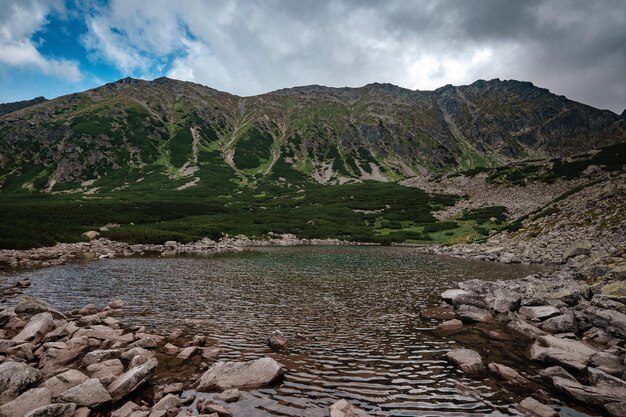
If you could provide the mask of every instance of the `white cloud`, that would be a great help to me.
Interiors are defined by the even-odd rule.
[[[33,0],[20,2],[8,1],[3,1],[1,5],[2,9],[0,16],[0,66],[7,66],[21,68],[33,68],[45,74],[59,76],[73,82],[81,81],[82,76],[77,63],[69,60],[47,58],[41,55],[31,38],[35,32],[45,25],[48,14],[53,11],[62,12],[63,8],[63,3],[59,1],[51,1],[43,2]]]

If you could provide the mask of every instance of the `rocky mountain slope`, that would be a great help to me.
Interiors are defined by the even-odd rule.
[[[446,86],[434,91],[413,91],[386,84],[371,84],[360,88],[296,87],[252,97],[238,97],[196,84],[163,78],[147,81],[127,78],[95,89],[62,97],[8,113],[0,118],[0,193],[29,190],[101,192],[155,185],[156,190],[194,187],[218,175],[226,181],[251,185],[263,177],[289,184],[304,180],[322,183],[341,183],[365,180],[393,181],[420,175],[459,171],[476,167],[504,165],[513,161],[567,157],[626,140],[626,122],[621,116],[574,102],[526,82],[493,80],[476,82],[467,86]]]
[[[40,96],[30,100],[21,101],[17,102],[7,103],[0,104],[0,116],[28,107],[47,101],[44,97]]]

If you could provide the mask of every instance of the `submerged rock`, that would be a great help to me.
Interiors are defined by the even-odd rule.
[[[330,417],[367,417],[369,416],[366,412],[350,403],[344,399],[338,401],[331,405],[329,409],[330,413]]]
[[[196,389],[205,392],[213,389],[224,390],[232,388],[255,388],[270,384],[276,381],[282,377],[284,373],[284,368],[273,359],[268,357],[264,357],[259,359],[245,362],[227,362],[221,361],[216,363],[201,376]]]
[[[550,407],[546,405],[539,402],[531,397],[527,397],[519,403],[518,408],[521,412],[526,412],[534,416],[541,417],[553,417],[558,416],[558,413]]]
[[[269,347],[273,350],[277,351],[284,350],[287,346],[288,343],[286,338],[280,330],[275,330],[277,331],[272,332],[268,338],[266,342]]]

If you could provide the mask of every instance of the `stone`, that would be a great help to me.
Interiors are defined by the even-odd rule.
[[[17,344],[29,342],[34,342],[36,343],[42,339],[48,332],[52,331],[55,327],[51,313],[47,312],[40,313],[33,316],[21,332],[12,339],[13,342]]]
[[[82,315],[83,316],[91,315],[97,313],[100,309],[94,304],[88,304],[79,309],[78,314]]]
[[[157,343],[155,339],[152,337],[144,337],[146,338],[141,338],[137,340],[130,345],[129,344],[129,348],[138,348],[136,347],[147,349],[153,349],[157,347]]]
[[[15,308],[15,313],[19,315],[24,314],[28,314],[33,315],[50,311],[50,306],[42,300],[33,297],[23,296]]]
[[[507,328],[521,336],[527,339],[534,340],[538,337],[546,334],[546,332],[531,324],[521,319],[517,315],[513,314],[512,316],[512,320],[507,324]]]
[[[180,349],[174,345],[170,343],[167,343],[164,347],[165,352],[170,355],[176,355],[179,353]]]
[[[529,319],[534,320],[545,320],[551,317],[555,316],[560,315],[560,311],[556,307],[550,306],[524,306],[519,308],[519,313]]]
[[[90,325],[90,328],[81,329],[75,333],[74,337],[78,337],[87,336],[87,337],[101,340],[116,339],[122,336],[123,330],[121,329],[113,329],[107,326],[103,325],[99,325]]]
[[[117,377],[124,373],[124,367],[122,363],[119,359],[111,359],[98,363],[94,363],[88,366],[86,370],[91,377],[99,379],[103,384],[107,385],[114,381]]]
[[[40,407],[31,411],[27,413],[24,417],[73,417],[76,409],[76,403],[63,403],[61,404],[51,404]]]
[[[122,360],[129,361],[130,361],[136,356],[146,356],[151,358],[155,356],[153,353],[141,347],[134,347],[124,352],[120,355]]]
[[[232,388],[256,388],[270,384],[276,381],[282,377],[284,373],[284,368],[273,359],[268,357],[264,357],[259,359],[245,362],[229,362],[221,361],[216,363],[202,375],[197,385],[197,391],[205,392],[213,389],[224,390]]]
[[[270,335],[266,341],[267,345],[273,350],[277,351],[284,350],[287,346],[288,343],[286,338],[283,333],[279,330],[274,330]]]
[[[589,365],[597,368],[609,374],[615,376],[621,376],[624,370],[621,362],[619,357],[613,354],[606,352],[598,352],[591,356],[590,360]]]
[[[513,369],[507,366],[493,362],[488,364],[488,369],[492,372],[497,374],[507,381],[513,384],[520,385],[526,385],[530,382],[528,380]]]
[[[120,408],[112,412],[111,417],[128,417],[135,411],[139,410],[140,406],[132,401],[128,401]]]
[[[623,379],[612,376],[606,373],[601,370],[594,368],[588,368],[588,375],[590,384],[597,387],[613,391],[615,393],[621,394],[623,398],[626,398],[626,383]]]
[[[179,394],[183,392],[183,384],[181,383],[172,383],[174,384],[169,384],[164,387],[163,389],[163,393],[166,394]]]
[[[574,314],[570,311],[568,313],[552,317],[546,320],[540,324],[541,328],[546,331],[553,334],[570,332],[577,333],[578,329],[576,321]]]
[[[223,351],[221,348],[213,347],[211,348],[206,348],[202,349],[202,357],[205,359],[209,360],[213,360],[219,356],[222,352]]]
[[[336,402],[329,407],[330,417],[367,417],[368,415],[366,412],[355,406],[344,399],[343,399]]]
[[[120,359],[120,351],[116,349],[112,349],[110,350],[95,350],[87,353],[83,358],[83,366],[87,367],[94,364],[112,359]]]
[[[77,405],[92,408],[111,402],[112,399],[109,393],[98,379],[93,378],[86,381],[74,387],[73,387],[62,393],[60,397],[63,401],[76,403]]]
[[[455,317],[465,323],[482,322],[488,323],[494,321],[492,314],[487,310],[467,305],[463,305],[455,311]]]
[[[17,398],[23,392],[40,381],[43,376],[42,372],[24,363],[18,362],[5,362],[0,365],[0,405]]]
[[[195,354],[198,349],[197,346],[190,346],[192,347],[187,347],[181,350],[179,354],[177,355],[177,359],[182,360],[186,360],[194,354]]]
[[[63,369],[65,365],[78,358],[89,345],[89,339],[86,337],[82,337],[78,338],[74,337],[67,342],[64,347],[51,346],[47,347],[45,353],[40,361],[40,368],[44,373],[44,375],[51,375]]]
[[[107,388],[107,389],[115,402],[132,392],[154,375],[158,362],[154,357],[142,365],[131,369],[114,380]]]
[[[541,417],[555,417],[559,415],[555,410],[548,406],[539,402],[531,397],[527,397],[519,403],[517,408],[521,411],[528,413],[534,416]]]
[[[448,320],[441,323],[434,328],[434,331],[440,334],[450,334],[460,330],[463,328],[463,322],[457,319],[451,319],[453,320]]]
[[[200,413],[216,413],[220,417],[232,417],[232,413],[226,408],[219,405],[209,399],[203,399],[199,400],[196,407]]]
[[[47,380],[43,385],[50,390],[53,399],[59,398],[61,394],[69,389],[81,384],[90,379],[81,372],[77,370],[70,369]]]
[[[573,398],[583,403],[590,405],[601,406],[608,403],[613,403],[622,401],[624,397],[620,393],[616,393],[611,390],[583,385],[576,381],[572,381],[568,379],[557,377],[553,377],[553,383],[556,388]]]
[[[499,313],[506,313],[517,310],[520,304],[521,298],[518,294],[511,293],[507,293],[500,291],[495,293],[495,297],[492,303],[492,309]]]
[[[577,382],[576,378],[569,373],[563,368],[559,365],[550,367],[544,369],[539,372],[542,377],[547,379],[551,379],[555,377],[560,377],[566,379],[568,379],[572,381]]]
[[[613,417],[622,417],[626,416],[626,401],[622,401],[624,402],[618,402],[606,404],[605,403],[604,407],[609,414]]]
[[[586,256],[590,255],[592,247],[591,241],[583,240],[581,241],[577,241],[572,244],[566,251],[563,256],[563,260],[567,260],[574,257],[583,255]]]
[[[564,339],[549,335],[539,336],[532,346],[530,353],[531,359],[551,363],[562,365],[580,371],[585,369],[590,360],[591,356],[595,354],[596,350],[576,340]]]
[[[626,338],[626,314],[613,310],[600,308],[592,306],[588,306],[585,311],[586,316],[590,318],[591,322],[595,325],[604,329],[620,338]]]
[[[445,291],[441,294],[441,298],[445,301],[451,304],[453,303],[455,298],[464,295],[468,295],[473,294],[469,292],[461,289],[450,289]]]
[[[6,403],[0,407],[0,417],[12,417],[23,416],[32,411],[41,407],[51,404],[51,396],[50,391],[46,388],[33,388],[23,393],[19,396],[11,401]]]
[[[180,402],[180,398],[173,394],[167,394],[152,407],[152,411],[159,410],[165,410],[165,411],[179,407]]]
[[[115,310],[119,309],[123,309],[125,305],[124,301],[123,301],[119,299],[111,302],[109,305],[110,308]]]
[[[76,409],[76,410],[73,417],[90,417],[91,413],[91,410],[87,407],[80,407]]]
[[[234,388],[233,389],[229,389],[224,391],[220,393],[215,396],[216,399],[222,401],[229,403],[238,401],[241,397],[241,393],[238,389]]]
[[[453,349],[445,354],[446,359],[456,365],[465,373],[471,375],[475,375],[483,373],[485,369],[482,359],[479,353],[470,349]]]

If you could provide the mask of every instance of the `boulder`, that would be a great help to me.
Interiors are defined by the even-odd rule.
[[[519,307],[521,298],[518,294],[499,291],[494,292],[495,297],[492,302],[492,309],[499,313],[507,313],[511,311],[515,311]]]
[[[105,361],[113,359],[120,359],[120,351],[115,349],[109,350],[95,350],[88,353],[83,357],[83,366],[87,367],[93,364],[96,364]]]
[[[494,319],[491,313],[487,310],[467,305],[461,305],[455,312],[455,317],[465,323],[482,322],[488,323],[493,321]]]
[[[181,383],[172,383],[174,384],[169,384],[164,387],[163,390],[163,394],[179,394],[183,392],[183,384]]]
[[[50,404],[51,402],[51,396],[50,391],[46,388],[33,388],[23,393],[19,396],[11,401],[1,406],[0,407],[0,417],[12,417],[23,416],[31,411]]]
[[[499,375],[504,379],[509,382],[516,385],[525,385],[529,384],[529,381],[513,369],[507,366],[493,362],[488,364],[488,368],[490,371]]]
[[[35,343],[41,340],[48,332],[52,331],[55,327],[51,313],[47,312],[40,313],[33,316],[21,332],[12,339],[15,344],[19,344],[34,341]]]
[[[605,403],[604,407],[609,414],[613,417],[622,417],[626,416],[626,401],[622,401],[624,402],[618,402],[606,404]]]
[[[624,397],[621,393],[617,393],[609,389],[587,386],[580,384],[579,382],[559,377],[554,377],[553,382],[554,386],[561,391],[580,402],[590,405],[601,406],[605,404],[618,402],[622,401]]]
[[[88,373],[92,378],[96,378],[100,380],[103,384],[107,385],[114,381],[117,377],[124,373],[124,367],[122,363],[119,359],[111,359],[98,363],[90,364],[86,369]]]
[[[473,294],[469,292],[461,289],[450,289],[445,291],[441,294],[441,298],[445,301],[452,304],[457,297],[464,295],[469,295]]]
[[[189,347],[183,348],[177,356],[177,359],[182,360],[186,360],[197,352],[198,348],[197,346],[191,346]]]
[[[178,407],[180,403],[180,398],[173,394],[167,394],[152,407],[152,411],[163,410],[168,411],[166,410],[174,409]]]
[[[112,412],[111,417],[127,417],[131,416],[132,413],[139,410],[140,406],[132,401],[128,401],[120,408]]]
[[[76,370],[71,369],[47,380],[43,385],[50,390],[53,399],[59,398],[61,394],[69,389],[81,384],[90,379],[81,372]]]
[[[42,372],[24,363],[18,362],[5,362],[0,365],[0,404],[3,404],[14,399],[27,389],[36,384],[41,380],[43,376]]]
[[[441,323],[434,328],[435,332],[439,334],[450,334],[458,331],[463,328],[463,322],[457,319],[451,319],[453,320],[448,320]]]
[[[576,378],[560,366],[553,366],[544,369],[539,372],[542,377],[547,379],[551,379],[555,377],[560,377],[566,379],[568,379],[572,381],[577,382]]]
[[[286,338],[283,333],[279,330],[274,330],[270,335],[266,341],[267,345],[273,350],[278,351],[282,350],[286,348],[288,343]]]
[[[606,352],[598,352],[591,356],[590,360],[589,365],[601,370],[611,375],[616,376],[621,376],[625,372],[619,357],[613,354]]]
[[[146,356],[150,358],[154,357],[153,353],[141,347],[134,347],[124,352],[120,355],[122,360],[127,361],[131,361],[134,357],[139,356]]]
[[[484,297],[480,295],[471,293],[465,294],[460,294],[452,299],[452,304],[457,308],[463,305],[467,305],[477,307],[483,309],[487,309],[489,308],[486,302]]]
[[[519,313],[529,319],[534,320],[545,320],[551,317],[555,316],[560,315],[560,311],[556,307],[550,306],[524,306],[519,308]]]
[[[485,369],[482,359],[479,353],[470,349],[453,349],[445,354],[446,359],[459,367],[465,374],[475,375],[483,373]]]
[[[591,356],[595,354],[596,350],[579,341],[559,338],[549,335],[539,336],[532,346],[530,353],[531,359],[545,362],[558,364],[581,371],[585,369],[590,360]]]
[[[529,414],[533,416],[542,417],[555,417],[559,415],[555,410],[548,406],[539,402],[531,397],[527,397],[519,403],[517,408],[521,411]]]
[[[115,310],[124,308],[125,304],[123,300],[118,299],[111,302],[109,305],[110,308]]]
[[[19,315],[26,314],[33,315],[50,311],[50,306],[42,300],[33,297],[23,296],[15,308],[15,313]]]
[[[604,329],[620,338],[626,338],[626,314],[614,310],[595,307],[596,306],[590,306],[585,309],[585,314],[593,324]]]
[[[73,387],[62,393],[60,397],[63,401],[75,403],[79,406],[83,406],[92,408],[111,402],[112,399],[108,392],[98,379],[93,378],[86,381],[74,387]]]
[[[533,325],[528,323],[517,316],[513,313],[511,321],[507,324],[507,328],[521,336],[527,339],[534,340],[538,337],[546,334],[546,332]]]
[[[586,240],[577,241],[572,244],[564,253],[563,258],[565,261],[569,259],[574,257],[583,255],[587,256],[591,254],[592,245],[590,241]]]
[[[155,373],[158,362],[154,357],[142,365],[131,369],[114,380],[107,388],[113,400],[117,401],[135,390],[141,385],[149,380]]]
[[[52,375],[57,372],[64,369],[67,364],[78,358],[89,345],[89,340],[86,336],[78,338],[74,337],[67,342],[62,344],[61,346],[56,344],[44,344],[45,352],[40,361],[39,365],[45,375]]]
[[[367,417],[368,415],[366,412],[355,406],[344,399],[343,399],[336,402],[329,407],[330,417]]]
[[[622,395],[622,398],[626,398],[626,382],[622,379],[612,376],[598,369],[594,368],[588,368],[588,375],[590,384],[596,387],[606,389]]]
[[[60,404],[51,404],[40,407],[31,411],[27,413],[24,417],[73,417],[76,409],[76,404],[72,403],[64,403]]]
[[[245,362],[227,362],[221,361],[216,363],[203,374],[197,384],[197,391],[205,392],[213,389],[224,390],[232,388],[255,388],[267,385],[280,379],[284,373],[284,368],[273,359],[268,357],[264,357],[259,359]]]
[[[573,333],[577,333],[578,329],[575,317],[573,313],[570,311],[565,314],[555,316],[548,319],[541,323],[540,326],[543,330],[553,334],[573,332]]]

